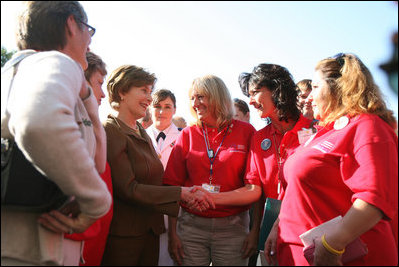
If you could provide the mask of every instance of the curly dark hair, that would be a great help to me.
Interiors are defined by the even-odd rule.
[[[238,80],[243,94],[249,97],[249,87],[253,87],[258,89],[264,87],[272,93],[272,101],[276,108],[279,120],[288,122],[289,119],[297,121],[300,115],[300,111],[297,106],[297,94],[296,85],[290,72],[284,67],[274,64],[260,64],[253,69],[252,73],[241,73]]]

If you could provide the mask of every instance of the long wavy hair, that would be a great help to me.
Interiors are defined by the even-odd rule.
[[[375,83],[370,71],[356,55],[347,53],[345,54],[341,53],[333,57],[322,60],[315,67],[315,71],[321,71],[323,79],[327,82],[329,90],[326,97],[327,106],[326,109],[328,115],[323,121],[318,124],[325,125],[332,122],[345,115],[354,116],[366,113],[378,115],[382,119],[395,128],[397,124],[392,111],[388,109],[381,93],[380,89]]]
[[[258,89],[264,87],[272,93],[272,101],[277,110],[278,120],[283,121],[293,120],[296,121],[300,118],[300,111],[297,106],[297,94],[296,85],[290,72],[284,67],[274,64],[260,64],[253,69],[252,73],[241,73],[239,77],[239,83],[243,94],[249,97],[249,87],[258,88]]]

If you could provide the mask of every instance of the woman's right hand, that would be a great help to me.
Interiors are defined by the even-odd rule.
[[[168,250],[171,257],[178,265],[181,265],[184,257],[184,252],[181,240],[180,239],[177,234],[173,234],[169,233],[168,237]]]
[[[81,233],[83,232],[94,223],[98,219],[91,218],[81,212],[77,217],[70,217],[64,214],[57,210],[53,210],[48,213],[44,213],[39,216],[38,222],[44,227],[56,233],[65,233],[69,234],[76,233]]]
[[[211,208],[215,209],[215,205],[211,195],[209,192],[198,186],[193,186],[195,187],[182,187],[181,196],[182,201],[186,204],[189,209],[193,210],[200,211],[200,212],[205,211]]]
[[[279,218],[277,218],[271,230],[265,243],[264,250],[264,254],[265,258],[269,264],[270,265],[276,265],[277,263],[277,255],[276,250],[277,238],[278,230]]]

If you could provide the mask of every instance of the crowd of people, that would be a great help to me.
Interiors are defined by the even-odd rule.
[[[231,266],[256,266],[258,257],[260,234],[268,215],[265,203],[272,199],[280,203],[279,213],[268,232],[262,253],[269,265],[397,265],[398,207],[398,148],[397,123],[392,111],[387,108],[380,91],[368,69],[358,57],[351,53],[342,53],[318,61],[312,79],[304,79],[296,83],[288,68],[272,63],[263,63],[237,76],[239,85],[260,118],[268,120],[258,132],[250,123],[250,111],[246,100],[231,97],[229,90],[221,78],[211,74],[195,78],[187,91],[193,123],[188,126],[184,118],[175,116],[177,105],[172,89],[155,89],[157,75],[137,65],[122,65],[109,73],[101,57],[88,49],[96,29],[89,25],[87,16],[82,6],[76,1],[31,1],[25,3],[18,20],[17,43],[19,50],[2,70],[2,111],[1,115],[2,163],[1,262],[4,266],[23,265],[44,265],[97,266],[101,265],[192,266],[226,265]],[[3,182],[3,168],[12,181],[14,175],[3,156],[14,153],[7,145],[9,140],[13,140],[28,162],[70,198],[60,206],[39,212],[24,206],[16,207],[3,201],[12,183]],[[310,248],[299,238],[302,234],[337,217],[343,218],[312,239],[311,261],[305,252]],[[115,111],[101,124],[97,109],[104,98],[103,83],[107,88],[109,104]],[[363,254],[354,255],[351,245],[357,239],[366,249]]]

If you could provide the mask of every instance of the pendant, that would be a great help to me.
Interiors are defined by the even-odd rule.
[[[213,158],[214,157],[214,153],[212,149],[209,149],[208,152],[208,156],[209,158]]]

